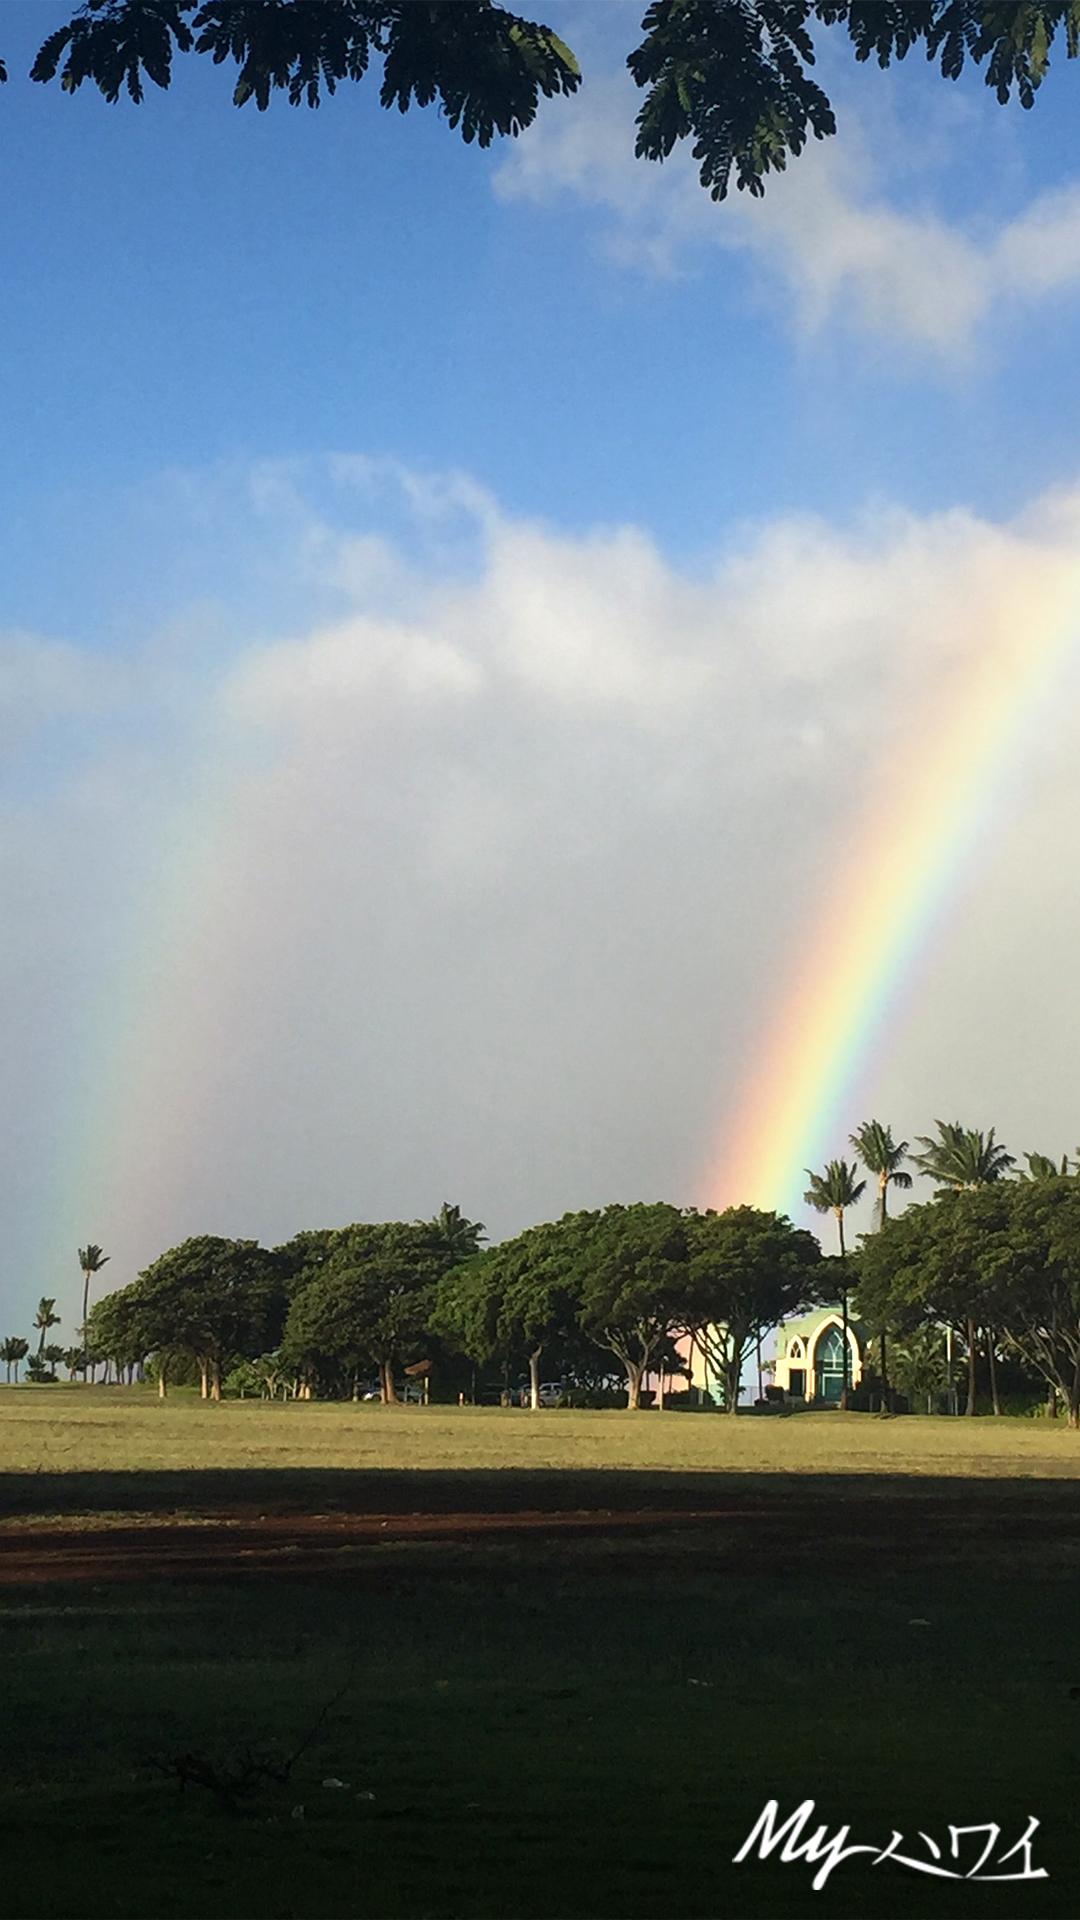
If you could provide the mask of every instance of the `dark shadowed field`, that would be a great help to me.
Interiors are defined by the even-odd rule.
[[[819,1421],[759,1422],[648,1416],[440,1416],[427,1427],[413,1412],[324,1408],[268,1411],[47,1393],[0,1395],[4,1745],[0,1779],[4,1912],[29,1916],[775,1916],[1074,1915],[1080,1908],[1075,1809],[1080,1743],[1080,1439],[1011,1422]],[[1002,1831],[987,1873],[1037,1815],[1031,1862],[1050,1878],[1018,1884],[959,1883],[860,1855],[840,1864],[816,1894],[808,1861],[733,1864],[733,1855],[771,1796],[786,1814],[811,1797],[819,1819],[881,1849],[897,1829],[910,1856],[966,1872],[984,1839],[965,1835],[952,1861],[949,1827],[996,1821]],[[352,1443],[367,1465],[340,1464]],[[457,1433],[464,1465],[446,1460]],[[582,1465],[550,1464],[571,1448]]]

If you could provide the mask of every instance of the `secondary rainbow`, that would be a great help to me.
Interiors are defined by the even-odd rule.
[[[806,1170],[847,1152],[848,1133],[867,1115],[853,1106],[909,986],[979,847],[1000,815],[1037,739],[1047,703],[1080,640],[1080,566],[1075,558],[1043,554],[1044,569],[1035,583],[1030,574],[1001,596],[966,665],[956,669],[884,772],[855,843],[840,861],[780,1008],[775,1010],[707,1184],[709,1205],[749,1204],[790,1211],[801,1202]]]

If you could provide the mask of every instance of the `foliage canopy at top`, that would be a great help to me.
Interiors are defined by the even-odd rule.
[[[59,79],[69,93],[90,79],[111,102],[123,91],[141,101],[145,79],[167,88],[175,54],[202,53],[238,69],[232,99],[266,109],[274,90],[313,108],[343,80],[363,80],[373,56],[382,60],[381,102],[385,107],[438,104],[452,127],[486,147],[496,134],[517,134],[534,120],[540,97],[575,93],[582,77],[574,54],[550,28],[484,0],[200,0],[87,0],[43,42],[30,72],[34,81]],[[888,66],[920,45],[946,78],[957,79],[968,62],[982,68],[1000,103],[1016,97],[1028,109],[1049,68],[1055,40],[1071,59],[1080,51],[1080,0],[776,0],[652,0],[641,23],[642,41],[628,54],[627,67],[645,96],[637,120],[636,154],[663,161],[681,140],[690,139],[703,186],[718,200],[726,197],[733,169],[738,187],[762,195],[765,176],[801,152],[810,133],[819,140],[837,130],[833,105],[809,72],[815,62],[814,27],[846,32],[858,61]]]

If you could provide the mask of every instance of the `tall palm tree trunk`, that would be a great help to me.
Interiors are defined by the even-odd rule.
[[[846,1252],[843,1217],[843,1209],[837,1209],[836,1216],[838,1221],[840,1254],[842,1273],[842,1312],[843,1368],[840,1407],[842,1411],[848,1411],[849,1391],[849,1382],[848,1293],[846,1273]]]
[[[967,1341],[968,1391],[965,1415],[974,1418],[976,1411],[976,1334],[973,1320],[969,1317],[967,1321]]]
[[[994,1328],[984,1328],[984,1334],[989,1370],[993,1412],[995,1416],[1000,1416],[1002,1412],[999,1394],[996,1364]]]

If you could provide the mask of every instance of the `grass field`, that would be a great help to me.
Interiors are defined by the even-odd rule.
[[[288,1467],[441,1470],[571,1470],[769,1473],[846,1473],[1080,1476],[1080,1438],[1063,1421],[908,1417],[893,1419],[811,1412],[788,1419],[671,1414],[486,1408],[384,1407],[375,1404],[231,1401],[200,1403],[193,1389],[172,1394],[164,1403],[145,1390],[62,1387],[0,1389],[0,1472],[244,1469]]]
[[[938,1421],[831,1415],[779,1420],[225,1403],[76,1388],[0,1391],[0,1570],[6,1739],[0,1759],[4,1910],[19,1916],[87,1916],[523,1916],[1073,1916],[1080,1908],[1073,1839],[1080,1740],[1080,1437],[1036,1421]],[[1000,1822],[1003,1849],[1038,1815],[1035,1860],[1051,1877],[1022,1885],[960,1884],[854,1858],[814,1894],[807,1862],[732,1865],[732,1855],[771,1795],[786,1813],[811,1796],[819,1819],[882,1846],[896,1828],[925,1860],[920,1828],[947,1850],[949,1823]],[[225,1788],[248,1750],[278,1771],[311,1732],[286,1781],[265,1777],[229,1811]],[[179,1787],[175,1774],[201,1767],[218,1785]]]

